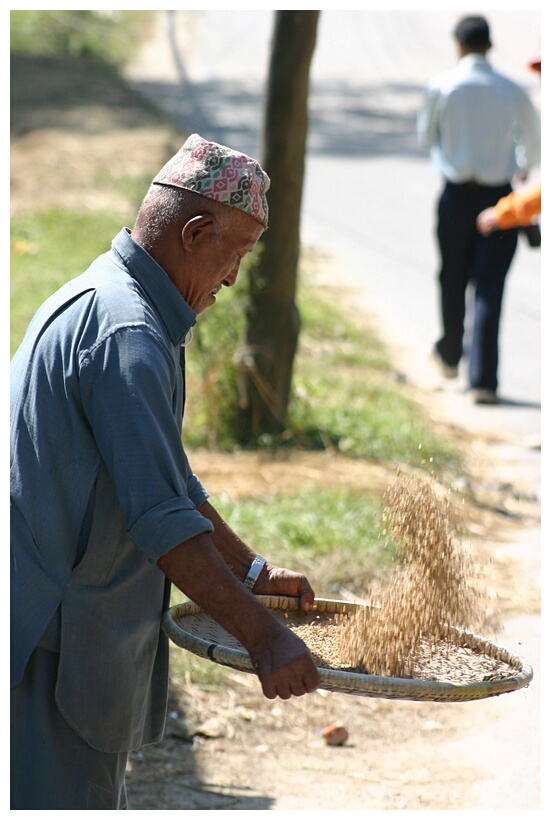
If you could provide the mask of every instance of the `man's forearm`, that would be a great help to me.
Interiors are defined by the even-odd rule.
[[[217,511],[209,502],[205,501],[199,508],[200,513],[214,525],[214,532],[209,535],[214,545],[230,568],[240,580],[244,579],[248,572],[256,554],[224,521]]]
[[[159,559],[157,565],[179,589],[239,640],[249,651],[264,637],[266,627],[273,623],[273,618],[263,605],[256,600],[231,570],[209,534],[200,534],[181,543]],[[250,562],[243,571],[243,578],[249,568]],[[246,561],[241,561],[241,565],[245,567]]]

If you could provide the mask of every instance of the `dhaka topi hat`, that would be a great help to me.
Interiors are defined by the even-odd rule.
[[[467,46],[475,48],[488,46],[490,43],[490,31],[488,22],[483,16],[469,16],[461,19],[456,26],[454,33],[457,40]]]
[[[220,144],[206,140],[198,134],[192,134],[178,151],[165,165],[153,180],[153,184],[165,185],[183,188],[194,191],[198,194],[244,211],[266,227],[268,223],[268,207],[266,193],[270,185],[270,180],[257,161],[242,153]]]

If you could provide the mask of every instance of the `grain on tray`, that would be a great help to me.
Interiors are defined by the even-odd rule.
[[[421,639],[418,644],[415,656],[411,658],[407,672],[395,676],[423,680],[463,683],[470,681],[495,680],[511,677],[519,671],[519,667],[515,667],[503,660],[492,656],[492,646],[484,646],[483,652],[476,645],[472,647],[461,644],[457,645],[449,640],[445,640],[435,643]],[[342,657],[341,641],[346,638],[347,630],[353,627],[354,615],[325,614],[323,618],[314,616],[308,623],[297,624],[293,623],[289,626],[306,644],[318,668],[366,674],[382,674],[364,665],[352,665]]]

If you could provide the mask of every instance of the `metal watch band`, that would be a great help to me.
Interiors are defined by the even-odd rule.
[[[266,561],[261,555],[257,555],[253,561],[249,570],[243,582],[248,589],[252,590],[260,573],[262,569],[266,563]]]

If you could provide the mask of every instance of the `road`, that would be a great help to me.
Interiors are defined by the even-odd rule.
[[[438,332],[434,209],[440,183],[415,138],[415,118],[425,83],[432,75],[456,62],[451,32],[460,12],[322,11],[311,75],[310,127],[302,212],[302,242],[319,248],[328,256],[327,275],[354,291],[359,307],[370,311],[394,353],[396,366],[407,380],[432,393],[435,413],[468,430],[495,437],[494,458],[503,480],[522,484],[541,497],[540,433],[541,429],[541,253],[521,242],[508,278],[502,328],[499,407],[474,407],[467,394],[464,372],[454,383],[442,383],[432,369],[428,356]],[[257,156],[262,110],[262,92],[268,63],[273,12],[180,12],[164,12],[151,42],[127,74],[142,92],[161,104],[186,133],[192,130]],[[536,671],[533,685],[515,700],[497,699],[488,707],[495,719],[476,739],[480,767],[489,769],[493,779],[482,778],[465,797],[465,809],[540,809],[540,617],[520,613],[519,618],[506,624],[502,642],[521,647]],[[492,63],[523,84],[539,106],[540,83],[525,67],[540,41],[539,11],[487,11],[493,34]],[[521,554],[532,577],[540,578],[540,527],[535,525],[510,547],[512,556]],[[467,754],[471,738],[452,750],[459,756]]]

